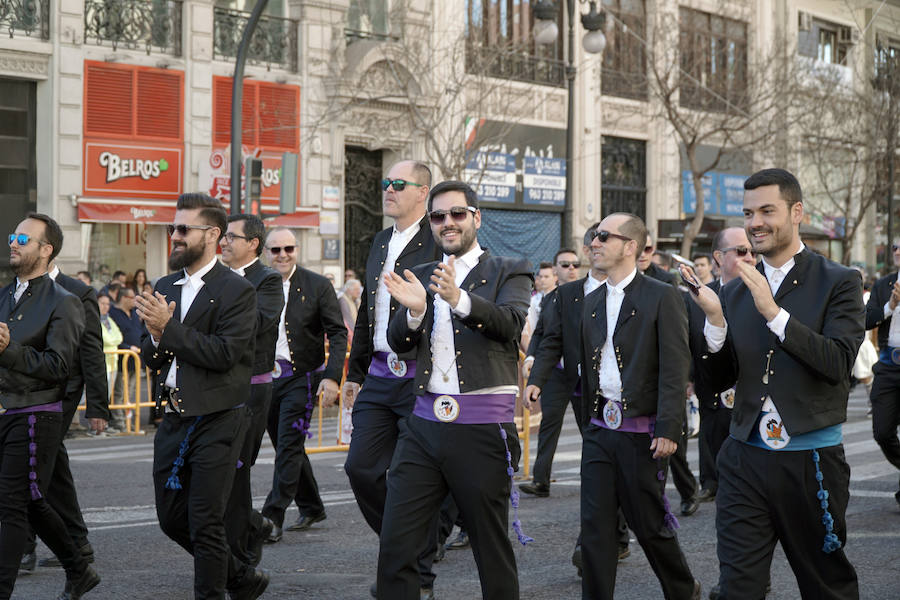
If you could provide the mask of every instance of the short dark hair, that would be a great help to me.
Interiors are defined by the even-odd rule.
[[[646,226],[641,218],[631,213],[619,212],[607,216],[625,216],[627,218],[620,227],[620,233],[638,243],[638,248],[642,250],[647,243],[649,233]]]
[[[112,275],[112,279],[116,279],[120,276],[126,276],[127,279],[127,273],[121,270],[116,270]]]
[[[417,180],[416,182],[426,186],[431,187],[432,175],[430,168],[422,161],[412,161],[412,171]]]
[[[559,256],[564,253],[568,253],[575,254],[577,258],[578,254],[575,251],[569,248],[560,248],[556,253],[554,257],[553,263],[555,264],[558,260]]]
[[[199,217],[207,224],[219,228],[219,241],[224,235],[227,228],[226,213],[221,202],[203,193],[186,193],[179,196],[176,206],[176,210],[191,210],[200,209]]]
[[[77,271],[76,275],[84,275],[90,282],[93,279],[89,271],[83,270],[79,270],[81,271]]]
[[[432,207],[434,198],[439,195],[447,192],[456,191],[462,192],[465,197],[467,205],[475,208],[479,208],[479,202],[477,194],[471,186],[463,181],[453,180],[447,180],[438,184],[431,189],[428,196],[427,205],[429,212]]]
[[[97,295],[98,300],[101,298],[107,298],[111,302],[113,301],[109,293],[105,291],[100,291]]]
[[[711,256],[707,253],[695,253],[691,258],[692,261],[697,262],[695,261],[699,259],[702,258],[708,259],[707,260],[711,265],[713,262]]]
[[[585,232],[583,239],[583,246],[590,246],[593,239],[593,234],[597,229],[599,227],[600,221],[599,221],[592,224]]]
[[[43,236],[43,242],[53,248],[48,263],[53,261],[62,249],[64,236],[61,228],[55,220],[46,214],[34,212],[29,212],[26,216],[27,219],[33,219],[43,222],[45,226],[45,230]]]
[[[789,209],[798,202],[802,202],[802,190],[799,182],[793,174],[786,170],[778,168],[771,168],[758,171],[745,180],[744,185],[744,190],[752,190],[762,187],[772,185],[777,185],[779,189],[779,193],[782,199],[786,202]]]
[[[538,270],[547,269],[549,268],[552,269],[554,265],[553,263],[545,261],[540,261]]]
[[[243,221],[243,233],[248,242],[253,239],[258,239],[258,246],[256,250],[256,255],[260,256],[262,252],[265,240],[266,234],[265,226],[262,220],[259,216],[252,214],[234,214],[227,217],[227,223]]]

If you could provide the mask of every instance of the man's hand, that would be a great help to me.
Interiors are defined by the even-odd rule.
[[[689,294],[693,301],[702,309],[711,325],[718,327],[724,327],[726,323],[720,300],[717,294],[705,285],[701,285],[697,294]],[[699,281],[692,268],[683,264],[679,264],[679,270],[683,272],[685,276],[694,280]]]
[[[323,404],[325,406],[330,406],[336,403],[339,387],[338,383],[332,379],[324,378],[319,385],[316,394],[317,396],[324,393]]]
[[[654,459],[670,457],[677,449],[677,443],[666,438],[660,437],[654,437],[650,446],[650,450],[654,452],[653,457]]]
[[[102,432],[106,429],[107,425],[107,420],[100,418],[89,418],[88,420],[89,428],[93,431],[98,434]]]
[[[174,301],[167,304],[166,299],[159,291],[152,294],[148,292],[144,292],[139,296],[136,297],[136,308],[138,315],[145,324],[150,334],[158,341],[162,336],[162,332],[174,314],[175,306]]]
[[[0,322],[0,353],[2,353],[7,347],[10,341],[10,334],[8,326],[5,322]]]
[[[431,277],[430,289],[448,303],[452,308],[456,308],[460,297],[460,290],[455,281],[455,256],[450,256],[448,263],[439,263]]]
[[[780,307],[775,303],[769,283],[766,277],[758,271],[755,267],[743,262],[738,262],[738,267],[739,275],[751,293],[756,307],[758,311],[764,318],[768,322],[775,318],[780,311]]]
[[[342,388],[341,395],[343,408],[347,409],[351,409],[353,406],[360,389],[360,384],[346,380]]]
[[[425,312],[427,304],[427,294],[425,289],[421,283],[408,268],[403,272],[403,277],[390,271],[385,271],[382,276],[384,282],[388,291],[394,299],[404,306],[408,308],[412,317],[415,318],[421,317]]]
[[[536,385],[529,385],[525,388],[522,400],[523,405],[529,410],[532,410],[534,405],[539,402],[541,393],[541,388]]]
[[[893,285],[891,296],[889,302],[889,310],[894,311],[900,302],[900,279]]]
[[[530,375],[533,365],[535,359],[534,356],[527,356],[524,360],[522,366],[522,373],[523,377],[527,379]]]

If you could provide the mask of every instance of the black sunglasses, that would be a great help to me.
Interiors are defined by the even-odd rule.
[[[900,250],[900,244],[893,244],[892,246],[892,250],[895,252],[899,250]],[[11,236],[10,236],[11,238],[13,237]]]
[[[445,221],[445,216],[449,214],[455,222],[463,222],[470,211],[474,215],[478,210],[470,205],[465,207],[453,207],[448,210],[434,210],[429,213],[429,218],[432,224],[439,225]]]
[[[581,264],[581,263],[577,261],[573,262],[565,261],[561,261],[557,264],[562,268],[580,268]]]
[[[756,252],[753,250],[744,246],[738,246],[734,247],[730,247],[721,249],[721,253],[726,253],[729,251],[734,250],[738,256],[742,257],[747,255],[749,251],[751,256],[755,256]]]
[[[399,192],[403,191],[407,185],[418,187],[423,187],[424,184],[420,184],[402,179],[390,179],[386,178],[381,181],[382,188],[385,192],[389,187],[393,186],[394,191]]]
[[[280,255],[283,249],[286,254],[293,254],[296,248],[293,244],[289,246],[279,247],[269,247],[268,250],[274,255]]]
[[[212,228],[214,226],[208,225],[203,225],[169,224],[166,226],[169,237],[171,236],[177,231],[180,236],[186,236],[190,230],[207,230]]]
[[[610,238],[614,238],[622,240],[623,242],[632,241],[632,238],[604,230],[596,230],[591,233],[591,241],[598,238],[601,243],[606,243]]]

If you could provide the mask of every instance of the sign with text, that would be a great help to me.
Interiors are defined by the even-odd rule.
[[[743,184],[748,176],[710,171],[703,176],[702,181],[705,214],[728,216],[743,216]],[[683,204],[682,209],[685,214],[694,214],[696,206],[696,197],[691,170],[682,170],[682,194]]]
[[[262,162],[262,172],[261,177],[262,189],[260,195],[263,213],[278,213],[279,209],[282,157],[283,151],[269,151],[258,147],[253,149],[242,147],[242,166],[248,157],[260,158]],[[209,160],[201,162],[199,173],[200,188],[213,197],[221,200],[227,204],[230,200],[231,187],[230,166],[230,147],[214,149],[210,154]],[[299,208],[299,190],[297,196],[297,205]],[[242,189],[244,185],[243,175],[241,180]]]
[[[494,152],[478,152],[467,164],[463,178],[475,188],[480,200],[492,202],[513,203],[515,199],[516,185],[516,166],[515,157],[510,154]]]
[[[561,207],[565,206],[566,184],[566,163],[564,159],[558,158],[545,158],[534,156],[526,156],[524,160],[523,187],[524,196],[523,200],[525,204],[536,204]]]
[[[114,142],[86,141],[84,145],[84,170],[83,195],[95,197],[162,199],[176,199],[182,192],[182,165],[183,147],[176,145],[171,146],[151,144],[123,144]]]

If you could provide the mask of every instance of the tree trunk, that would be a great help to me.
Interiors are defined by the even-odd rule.
[[[689,259],[691,255],[691,250],[694,241],[701,231],[703,223],[705,211],[705,200],[703,191],[702,180],[704,173],[699,173],[695,170],[692,170],[692,180],[695,193],[696,203],[694,217],[685,229],[680,254]],[[692,159],[690,162],[695,163]]]

